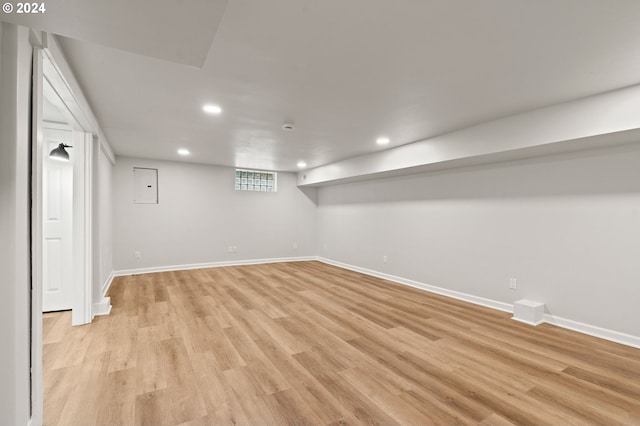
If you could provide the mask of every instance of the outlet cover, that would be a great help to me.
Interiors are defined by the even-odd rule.
[[[517,289],[517,279],[515,278],[510,278],[509,283],[509,288],[513,290]]]

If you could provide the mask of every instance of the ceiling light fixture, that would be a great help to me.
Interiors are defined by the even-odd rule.
[[[203,108],[204,111],[210,114],[220,114],[222,111],[221,107],[220,107],[217,105],[207,104],[209,105],[204,105]]]
[[[49,154],[50,158],[58,160],[67,161],[69,161],[69,153],[64,149],[67,148],[71,148],[72,146],[64,144],[65,143],[60,143],[57,148],[53,149]]]
[[[390,139],[387,137],[379,137],[376,141],[377,144],[380,145],[386,145],[390,143]]]
[[[177,151],[179,155],[186,156],[190,154],[190,151],[186,149],[182,149],[182,148]]]
[[[307,166],[306,162],[302,161],[299,161],[297,164],[298,167],[301,168],[305,168]]]

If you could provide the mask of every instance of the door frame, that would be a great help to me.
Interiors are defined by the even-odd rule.
[[[92,210],[93,134],[83,131],[73,130],[73,145],[76,157],[73,166],[73,258],[74,262],[73,271],[74,280],[73,287],[74,292],[72,314],[72,325],[89,324],[92,320],[92,278],[93,274],[92,267]]]
[[[42,154],[43,140],[42,128],[43,94],[42,50],[40,44],[34,45],[32,60],[32,113],[31,133],[32,137],[31,194],[31,311],[31,424],[35,426],[42,425],[43,421],[43,330],[42,317],[43,263],[43,168]],[[35,34],[31,31],[32,40]]]
[[[34,178],[34,194],[33,241],[35,280],[33,287],[38,289],[39,296],[34,310],[42,310],[42,221],[43,217],[42,202],[43,193],[42,180],[43,137],[41,133],[43,124],[42,115],[43,85],[45,80],[53,89],[64,106],[63,112],[72,131],[73,154],[75,158],[73,165],[73,284],[72,325],[80,325],[90,323],[92,319],[92,220],[93,130],[89,124],[79,116],[80,106],[56,63],[56,56],[62,55],[61,51],[56,51],[57,45],[47,44],[45,36],[44,48],[34,50],[34,63],[39,62],[39,66],[34,66],[34,72],[38,71],[42,75],[34,75],[34,111],[35,138],[33,180]]]
[[[31,31],[31,43],[33,47],[32,88],[32,160],[31,183],[32,187],[31,240],[32,277],[31,302],[31,386],[32,426],[42,425],[43,419],[43,332],[42,328],[43,248],[43,140],[42,128],[43,122],[43,89],[46,79],[65,106],[65,115],[73,132],[72,142],[75,158],[73,169],[73,290],[72,325],[89,324],[92,319],[92,259],[93,169],[94,134],[102,134],[90,118],[91,112],[87,113],[88,104],[74,94],[79,88],[56,40],[50,34]]]

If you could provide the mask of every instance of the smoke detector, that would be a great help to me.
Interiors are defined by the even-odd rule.
[[[287,131],[291,131],[295,129],[295,125],[292,123],[283,123],[282,125],[282,129]]]

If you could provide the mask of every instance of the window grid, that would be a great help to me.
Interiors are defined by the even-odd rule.
[[[272,192],[276,192],[277,186],[277,172],[272,172],[240,169],[236,169],[235,176],[235,190],[240,191]]]

